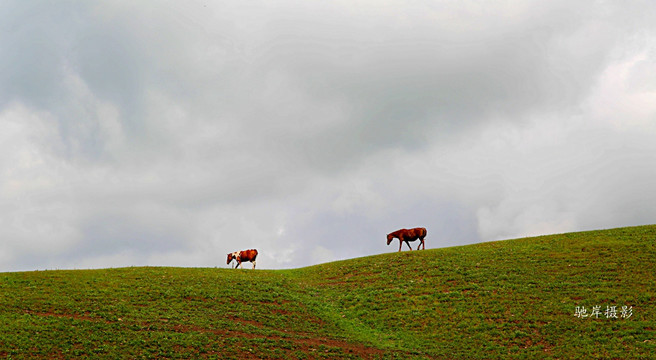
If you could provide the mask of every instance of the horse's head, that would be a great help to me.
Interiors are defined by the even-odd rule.
[[[228,253],[227,256],[227,264],[231,264],[230,263],[233,259],[234,253]]]
[[[392,234],[388,234],[387,237],[387,245],[389,245],[392,241],[394,237]]]

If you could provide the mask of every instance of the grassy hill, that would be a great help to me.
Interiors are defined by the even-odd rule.
[[[462,358],[506,359],[511,358],[649,358],[656,353],[656,225],[528,238],[431,250],[384,254],[290,270],[243,270],[200,268],[126,268],[118,269],[0,273],[0,356],[4,358],[282,358],[286,359],[343,358]]]

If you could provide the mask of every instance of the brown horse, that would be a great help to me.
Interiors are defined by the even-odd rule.
[[[259,252],[255,249],[239,251],[227,254],[227,264],[230,264],[233,259],[237,261],[235,268],[242,266],[242,262],[249,261],[253,263],[253,269],[255,269],[256,263],[256,258]]]
[[[425,247],[424,238],[428,232],[425,228],[419,227],[420,228],[406,229],[401,229],[393,232],[387,235],[387,246],[391,243],[394,238],[398,238],[400,243],[399,244],[399,251],[401,251],[403,241],[405,241],[409,248],[412,249],[409,243],[411,241],[420,240],[420,244],[417,246],[417,251],[421,245],[423,250]]]

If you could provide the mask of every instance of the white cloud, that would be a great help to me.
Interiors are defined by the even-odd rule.
[[[10,257],[32,252],[40,254],[46,254],[64,251],[80,240],[81,235],[76,226],[79,209],[65,200],[68,190],[66,173],[69,169],[66,163],[50,153],[49,144],[56,143],[56,130],[52,127],[51,116],[43,112],[34,112],[18,103],[13,103],[0,113],[0,161],[3,165],[0,171],[0,211],[4,214],[0,218],[0,236],[3,240],[4,253]]]
[[[335,257],[332,251],[320,245],[318,245],[313,248],[311,255],[312,257],[312,262],[316,264],[329,262],[335,260]]]
[[[649,131],[654,131],[656,124],[654,120],[656,116],[656,82],[649,82],[649,79],[654,77],[653,65],[656,52],[656,43],[649,57],[648,52],[643,52],[609,65],[601,75],[598,83],[593,94],[586,105],[592,116],[599,121],[610,124],[620,130],[628,130],[632,128],[643,128]]]

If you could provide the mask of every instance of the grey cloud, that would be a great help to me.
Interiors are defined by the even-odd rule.
[[[66,89],[50,87],[61,80],[63,64],[80,77],[95,97],[116,105],[126,134],[151,132],[158,127],[157,118],[145,123],[144,99],[153,87],[182,103],[185,113],[212,121],[240,121],[238,131],[267,146],[265,151],[278,151],[293,158],[299,145],[309,157],[300,159],[307,166],[325,166],[329,171],[340,164],[359,161],[363,154],[390,146],[424,147],[432,139],[425,134],[444,133],[483,121],[490,112],[520,117],[527,111],[541,106],[556,107],[585,95],[588,79],[603,66],[605,47],[586,55],[569,51],[590,40],[584,30],[601,11],[594,8],[586,16],[580,6],[563,9],[560,5],[523,7],[519,20],[511,17],[512,9],[493,11],[466,10],[459,20],[470,27],[459,26],[440,12],[458,13],[448,8],[435,9],[429,3],[402,10],[402,14],[372,8],[381,17],[373,19],[368,13],[336,5],[302,6],[292,2],[268,9],[234,6],[221,9],[238,19],[247,19],[242,26],[224,16],[216,24],[199,14],[199,4],[193,4],[180,21],[174,8],[158,7],[153,20],[146,6],[99,5],[76,12],[57,39],[66,46],[51,45],[62,64],[55,62],[36,76],[53,99],[65,103],[59,115],[63,136],[80,137],[86,153],[102,152],[103,137],[95,132],[79,134],[77,123],[98,121],[90,113],[70,112]],[[318,123],[337,123],[318,133],[296,133],[268,140],[268,128],[286,124],[310,128],[318,124],[309,118],[325,118]],[[47,24],[68,14],[64,11],[46,12]],[[302,93],[304,102],[281,102],[285,95]],[[585,33],[562,50],[559,42],[568,42],[567,34]],[[590,36],[604,37],[616,29],[610,27]],[[199,96],[184,103],[188,93]],[[38,35],[44,35],[49,27],[43,25]],[[301,109],[280,111],[281,106]],[[217,103],[223,114],[216,116]],[[193,89],[200,84],[203,94]],[[281,81],[287,86],[276,90]],[[272,96],[268,91],[283,91]]]
[[[556,4],[550,8],[526,6],[519,21],[504,13],[486,12],[467,14],[473,28],[453,33],[450,23],[436,21],[428,5],[415,10],[411,21],[400,21],[390,14],[373,23],[364,14],[348,17],[335,9],[313,9],[291,18],[283,11],[276,15],[283,19],[269,22],[259,41],[263,50],[253,67],[273,72],[278,68],[317,103],[331,102],[340,109],[341,126],[332,128],[309,140],[308,155],[320,160],[312,164],[326,166],[357,161],[365,154],[392,146],[420,148],[435,140],[434,135],[445,134],[454,135],[454,131],[478,124],[493,116],[512,118],[518,121],[534,112],[550,111],[558,112],[574,106],[589,93],[591,81],[604,67],[614,43],[620,39],[624,30],[603,12],[608,9]],[[318,24],[306,24],[305,16],[319,18]],[[310,109],[303,114],[321,117],[321,112]],[[278,104],[267,104],[265,98],[263,111]],[[312,11],[322,11],[321,17]]]

